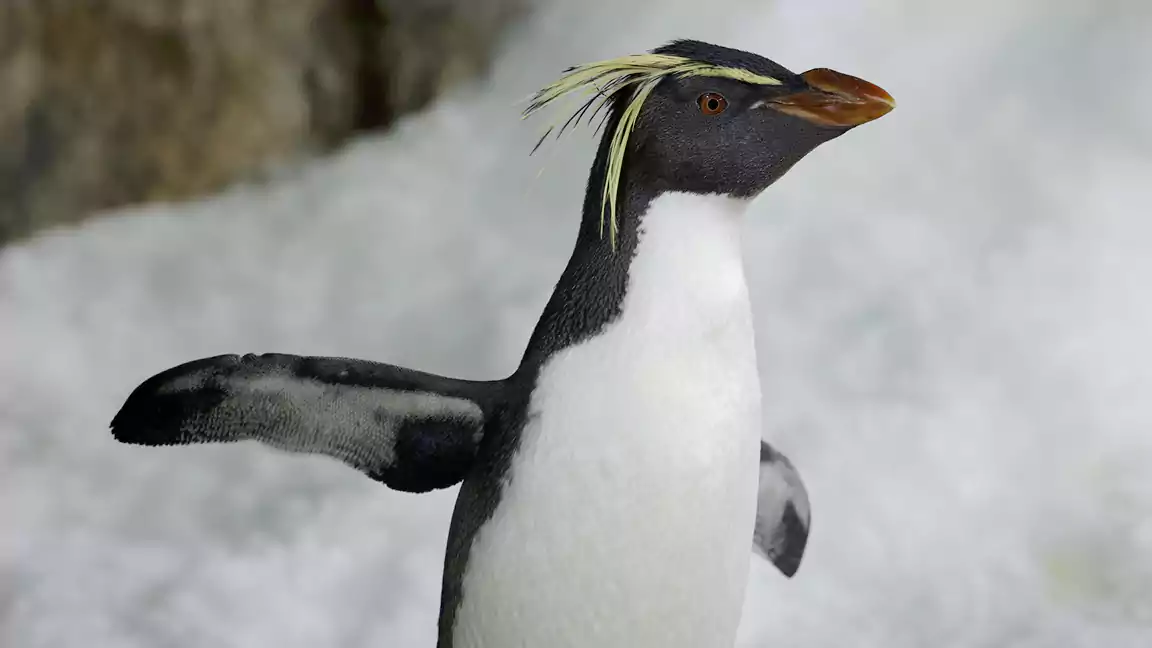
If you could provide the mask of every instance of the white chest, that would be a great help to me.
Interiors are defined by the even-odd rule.
[[[750,558],[757,483],[760,402],[751,317],[740,257],[737,218],[743,206],[728,199],[674,194],[657,198],[646,216],[621,315],[604,333],[554,356],[540,373],[518,455],[513,459],[500,505],[473,542],[454,639],[457,647],[730,648],[734,641]]]

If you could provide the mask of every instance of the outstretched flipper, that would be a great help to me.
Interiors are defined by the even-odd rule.
[[[153,376],[134,390],[111,423],[112,434],[122,442],[150,446],[254,440],[291,452],[326,454],[397,490],[419,493],[459,483],[471,467],[488,416],[502,383],[458,380],[384,364],[344,358],[306,357],[280,354],[215,356],[186,363]]]
[[[754,550],[772,563],[789,578],[797,572],[806,544],[810,526],[810,510],[807,492],[796,470],[788,459],[768,444],[761,441],[760,473],[757,515],[754,532]]]

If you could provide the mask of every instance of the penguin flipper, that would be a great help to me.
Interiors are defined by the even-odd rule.
[[[396,490],[419,493],[459,483],[471,468],[487,414],[501,383],[458,380],[386,364],[350,359],[271,354],[242,356],[224,355],[196,360],[169,369],[146,380],[133,391],[111,423],[112,435],[121,442],[151,446],[255,440],[289,452],[326,454],[339,460]]]
[[[793,576],[799,567],[807,541],[810,525],[810,510],[808,496],[800,476],[787,457],[762,440],[761,446],[758,506],[754,532],[754,551],[770,561],[784,574],[789,577]]]

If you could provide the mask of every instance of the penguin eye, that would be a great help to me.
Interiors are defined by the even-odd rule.
[[[720,114],[727,108],[728,102],[721,94],[709,92],[701,95],[698,99],[698,104],[700,109],[703,114],[711,116]]]

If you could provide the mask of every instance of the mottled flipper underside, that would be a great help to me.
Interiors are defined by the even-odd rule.
[[[807,541],[810,525],[810,511],[807,493],[798,473],[787,458],[763,441],[761,447],[758,507],[754,535],[754,548],[756,552],[770,561],[788,577],[793,576],[799,567]]]
[[[501,383],[463,381],[379,363],[350,359],[267,354],[263,355],[224,355],[188,362],[153,376],[135,389],[111,423],[113,436],[122,442],[152,446],[254,440],[291,452],[323,454],[333,457],[398,491],[422,492],[457,484],[472,466],[488,409]]]

